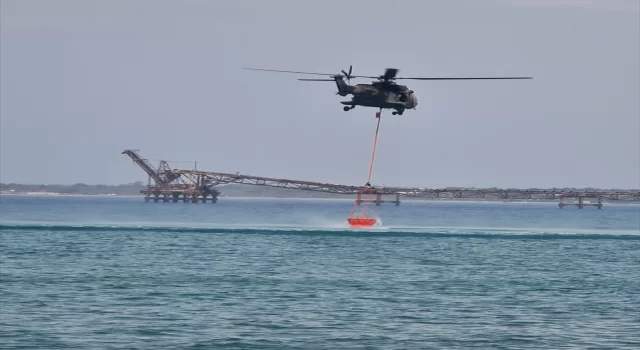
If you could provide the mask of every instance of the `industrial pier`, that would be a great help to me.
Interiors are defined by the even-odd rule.
[[[369,202],[379,205],[389,202],[399,206],[401,197],[432,199],[464,199],[519,200],[559,200],[558,207],[577,206],[580,210],[587,206],[593,206],[602,209],[604,200],[611,201],[640,202],[640,190],[618,191],[575,191],[551,190],[440,188],[442,189],[390,187],[376,187],[366,188],[362,186],[343,185],[254,176],[185,169],[171,169],[166,161],[161,161],[158,167],[154,168],[149,161],[138,154],[137,150],[128,149],[121,152],[128,156],[149,175],[148,186],[142,192],[146,201],[179,202],[204,203],[208,201],[215,204],[221,192],[213,187],[223,184],[244,184],[349,195],[355,196],[357,204]],[[585,202],[585,199],[595,199],[597,203]],[[567,202],[572,199],[578,202]]]
[[[201,202],[205,203],[209,201],[216,204],[220,192],[212,187],[212,185],[203,183],[203,177],[194,177],[171,169],[166,161],[161,161],[158,167],[154,168],[147,159],[141,157],[136,150],[127,149],[121,153],[127,155],[148,174],[149,178],[147,188],[141,191],[144,195],[145,201],[164,202],[177,202],[181,201],[194,203]],[[154,185],[150,184],[153,179]]]

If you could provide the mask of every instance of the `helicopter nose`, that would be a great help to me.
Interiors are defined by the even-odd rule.
[[[415,108],[418,104],[417,98],[415,94],[416,93],[411,93],[410,95],[410,99],[412,103],[413,108]]]

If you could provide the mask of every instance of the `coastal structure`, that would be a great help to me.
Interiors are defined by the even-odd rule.
[[[158,167],[154,168],[149,161],[138,154],[137,150],[127,149],[121,153],[127,155],[141,168],[148,174],[148,185],[142,192],[146,201],[162,202],[179,202],[179,201],[196,203],[201,202],[205,203],[209,201],[216,204],[220,192],[212,187],[212,185],[204,183],[203,178],[186,175],[180,172],[172,171],[166,161],[161,161]]]
[[[574,205],[581,209],[587,206],[594,206],[601,210],[605,202],[640,202],[640,190],[588,190],[534,189],[474,189],[449,187],[443,188],[376,187],[366,188],[362,186],[346,185],[245,175],[187,169],[171,169],[166,161],[161,161],[159,166],[155,168],[135,150],[126,150],[121,153],[126,154],[149,175],[148,187],[141,191],[144,195],[146,201],[163,202],[216,202],[221,192],[215,189],[215,186],[226,184],[241,184],[321,192],[355,196],[357,204],[370,202],[379,205],[386,203],[400,204],[400,198],[459,200],[490,200],[509,201],[518,200],[559,201],[559,208]],[[592,204],[589,199],[598,201]]]

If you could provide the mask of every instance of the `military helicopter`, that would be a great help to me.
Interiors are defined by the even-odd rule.
[[[393,81],[398,79],[427,80],[467,80],[490,79],[532,79],[532,77],[472,77],[444,78],[396,77],[399,69],[393,68],[387,68],[382,76],[356,76],[352,75],[352,65],[350,65],[348,74],[345,70],[341,70],[342,74],[317,73],[253,68],[244,68],[242,69],[265,71],[330,76],[332,79],[297,79],[303,81],[335,81],[338,89],[336,95],[344,96],[353,95],[351,101],[341,101],[340,103],[344,105],[343,110],[348,111],[358,106],[371,107],[382,109],[393,109],[392,115],[402,115],[406,109],[416,109],[418,103],[416,94],[405,85],[398,85]],[[365,78],[378,79],[370,84],[363,84],[349,85],[351,78]],[[344,79],[346,76],[347,82]]]

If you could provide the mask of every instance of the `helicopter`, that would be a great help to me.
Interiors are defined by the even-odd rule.
[[[422,80],[468,80],[491,79],[532,79],[532,77],[435,77],[428,78],[414,77],[396,77],[399,69],[395,68],[386,68],[384,74],[379,76],[356,76],[352,75],[352,65],[349,66],[349,73],[341,69],[342,74],[318,73],[267,69],[253,68],[242,68],[249,70],[291,73],[329,76],[331,79],[297,79],[301,81],[335,81],[338,90],[335,94],[341,96],[354,95],[350,101],[341,101],[340,103],[344,105],[343,110],[348,111],[358,106],[379,108],[381,112],[384,109],[393,109],[392,115],[402,115],[406,109],[416,109],[418,102],[415,92],[406,86],[395,83],[395,80],[401,79]],[[351,78],[365,78],[378,79],[370,84],[362,84],[350,85]]]

